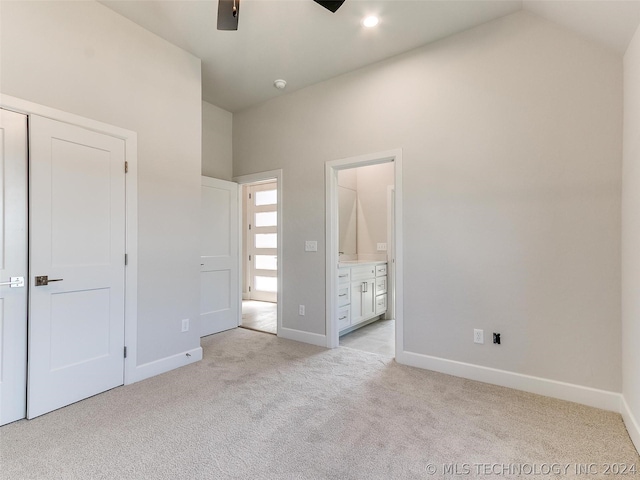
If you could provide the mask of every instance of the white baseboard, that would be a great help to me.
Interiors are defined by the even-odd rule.
[[[403,364],[482,382],[506,387],[573,402],[602,409],[621,413],[622,394],[533,376],[481,366],[410,352],[403,351],[396,354],[396,362]]]
[[[640,427],[625,398],[623,395],[621,399],[620,412],[621,414],[630,437],[637,451],[640,452]]]
[[[293,340],[318,346],[326,347],[326,335],[322,335],[303,331],[300,330],[281,327],[278,332],[278,337]]]
[[[197,348],[168,357],[137,366],[131,378],[128,378],[126,384],[134,383],[172,370],[202,360],[203,355],[203,351],[201,347]]]

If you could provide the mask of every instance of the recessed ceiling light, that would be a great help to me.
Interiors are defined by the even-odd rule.
[[[379,21],[378,17],[371,15],[372,16],[368,16],[363,19],[362,24],[364,27],[371,28],[376,26],[379,22]]]

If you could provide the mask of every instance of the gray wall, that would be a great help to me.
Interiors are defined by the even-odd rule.
[[[231,181],[232,177],[232,114],[212,104],[202,101],[202,175],[219,179]]]
[[[7,94],[138,132],[139,244],[138,322],[138,365],[199,347],[199,223],[202,117],[200,60],[143,29],[96,2],[19,2],[1,1],[1,92]],[[180,331],[182,318],[191,318],[191,330],[185,334]]]
[[[623,391],[626,402],[637,422],[640,417],[640,349],[637,342],[640,337],[640,298],[637,294],[640,290],[640,27],[634,37],[624,57],[624,136],[622,233],[622,331],[623,353]],[[639,449],[640,444],[636,444]]]
[[[387,243],[387,185],[394,185],[394,167],[393,162],[370,166],[357,168],[358,214],[358,224],[357,245],[358,255],[363,259],[374,259],[379,255],[386,256],[386,251],[377,251],[377,243]]]
[[[517,13],[420,49],[270,101],[234,115],[234,176],[282,168],[284,188],[284,326],[320,334],[325,333],[324,222],[324,165],[326,161],[401,147],[403,151],[405,350],[613,391],[621,391],[620,259],[622,124],[622,59],[614,53],[528,13]],[[473,328],[502,332],[503,346],[472,344]],[[304,239],[319,241],[319,253],[304,253]],[[306,304],[306,317],[297,316],[297,304]]]

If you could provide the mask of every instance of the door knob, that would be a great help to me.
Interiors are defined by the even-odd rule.
[[[50,282],[54,282],[63,281],[63,279],[49,279],[47,275],[43,276],[36,276],[35,279],[35,285],[36,287],[41,286],[47,286]]]
[[[0,282],[0,286],[8,286],[11,288],[15,288],[24,287],[24,277],[10,277],[10,281],[6,282]]]

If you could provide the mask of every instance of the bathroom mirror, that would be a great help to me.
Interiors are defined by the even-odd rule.
[[[357,254],[356,231],[357,233],[357,210],[356,206],[357,200],[357,192],[351,189],[339,186],[338,191],[339,217],[339,252],[346,255],[353,255]]]

